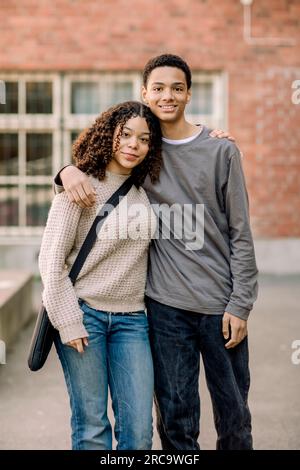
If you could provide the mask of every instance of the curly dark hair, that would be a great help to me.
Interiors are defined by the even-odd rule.
[[[123,128],[127,121],[132,118],[140,116],[146,120],[150,133],[149,146],[149,150],[145,159],[138,165],[134,167],[131,174],[137,187],[143,183],[148,173],[152,183],[158,180],[161,164],[161,128],[158,120],[147,106],[137,101],[127,101],[110,108],[99,116],[91,127],[83,131],[79,136],[73,145],[72,154],[73,159],[77,167],[84,172],[101,180],[105,179],[106,169],[113,156],[113,138],[116,127],[120,125],[119,131],[116,137],[117,147],[118,147]]]
[[[144,68],[143,73],[143,84],[146,88],[150,73],[156,68],[166,66],[178,68],[184,72],[186,80],[188,91],[191,87],[192,83],[192,76],[191,71],[187,63],[180,57],[176,55],[172,54],[163,54],[150,59],[147,63]]]

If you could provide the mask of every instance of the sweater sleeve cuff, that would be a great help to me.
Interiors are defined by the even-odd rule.
[[[243,320],[247,320],[249,316],[250,312],[251,311],[247,309],[236,305],[236,304],[229,302],[227,306],[226,307],[225,311]]]
[[[60,328],[59,331],[60,337],[63,344],[67,344],[66,343],[75,339],[86,337],[90,336],[89,335],[84,326],[82,322],[77,323],[73,324]]]
[[[64,191],[64,189],[60,175],[63,170],[67,167],[70,166],[74,166],[72,165],[66,165],[58,172],[54,178],[54,190],[55,194],[58,194]]]

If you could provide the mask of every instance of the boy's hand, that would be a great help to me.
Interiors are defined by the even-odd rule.
[[[222,332],[225,339],[229,339],[230,335],[230,340],[225,344],[225,348],[228,349],[232,348],[238,345],[247,335],[247,321],[239,318],[227,312],[225,312],[223,316]]]
[[[227,132],[219,129],[214,129],[209,135],[212,137],[222,138],[226,138],[232,141],[236,141],[234,140],[236,139]]]
[[[87,175],[77,168],[73,166],[68,166],[61,171],[60,176],[61,180],[70,202],[76,203],[78,205],[82,208],[88,207],[92,207],[94,205],[96,192],[91,184],[89,179]]]

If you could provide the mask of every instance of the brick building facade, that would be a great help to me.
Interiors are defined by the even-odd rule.
[[[0,242],[8,246],[13,237],[16,244],[21,244],[20,236],[38,240],[45,212],[36,217],[33,192],[41,191],[47,209],[50,198],[52,173],[70,158],[70,140],[105,105],[131,97],[139,99],[140,73],[146,61],[152,56],[166,52],[178,53],[188,61],[195,76],[194,100],[189,113],[191,119],[200,120],[209,125],[228,128],[235,137],[244,155],[244,165],[249,192],[253,231],[256,239],[295,241],[292,252],[299,251],[300,227],[300,97],[296,87],[300,85],[300,0],[255,0],[251,2],[236,0],[153,0],[149,2],[141,0],[10,0],[1,4],[0,49],[0,79],[18,85],[9,85],[12,96],[18,92],[19,103],[14,112],[8,113],[2,108],[0,116],[0,130],[5,148],[19,147],[14,151],[24,155],[14,162],[24,175],[14,175],[3,157],[0,161],[0,188],[9,185],[18,189],[19,206],[14,221],[0,221]],[[42,161],[39,173],[27,169],[39,164],[34,149],[40,147],[51,153],[51,161]],[[51,85],[50,101],[34,108],[39,93],[44,96]],[[5,213],[5,193],[1,193],[0,206]]]

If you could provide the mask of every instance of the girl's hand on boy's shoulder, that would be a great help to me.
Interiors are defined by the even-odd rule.
[[[212,137],[223,138],[227,138],[227,139],[235,142],[235,138],[232,136],[231,136],[229,132],[221,130],[222,129],[214,129],[209,135]]]

